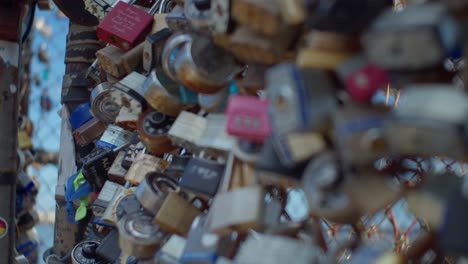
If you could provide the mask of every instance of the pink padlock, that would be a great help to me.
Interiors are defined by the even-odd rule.
[[[346,89],[355,102],[362,103],[366,103],[370,101],[379,88],[382,88],[387,86],[389,82],[389,78],[387,72],[375,65],[369,64],[363,57],[354,57],[338,67],[337,71],[338,75],[343,81],[345,83]]]
[[[269,102],[266,100],[261,100],[257,97],[251,96],[234,95],[229,98],[227,109],[227,132],[231,135],[254,142],[263,143],[266,138],[271,134],[271,126],[268,114],[268,108]]]

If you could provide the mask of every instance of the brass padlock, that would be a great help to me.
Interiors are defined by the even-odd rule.
[[[128,74],[129,74],[142,64],[144,44],[142,43],[127,52],[124,51],[114,46],[109,45],[102,49],[96,52],[96,56],[102,69],[109,74],[117,78],[120,78]]]
[[[191,203],[185,199],[178,193],[174,192],[170,192],[165,199],[160,209],[154,218],[154,222],[160,226],[164,230],[170,233],[175,234],[186,237],[193,221],[201,212],[198,208],[197,208]]]
[[[161,159],[155,156],[143,153],[138,153],[137,157],[129,169],[125,177],[125,180],[135,185],[139,185],[143,180],[148,173],[155,171],[161,172],[169,165],[167,161]]]

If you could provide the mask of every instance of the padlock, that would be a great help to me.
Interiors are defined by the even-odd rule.
[[[257,170],[259,179],[262,184],[266,184],[270,183],[276,185],[285,186],[289,186],[289,187],[297,185],[297,180],[302,178],[302,172],[305,167],[303,163],[299,163],[295,166],[285,166],[281,160],[275,148],[274,143],[272,138],[268,138],[264,143],[260,154],[258,158],[255,163],[256,170]]]
[[[207,232],[205,224],[207,219],[206,215],[200,215],[193,222],[189,233],[187,239],[186,245],[180,257],[180,262],[188,264],[203,263],[215,263],[219,256],[227,255],[229,250],[235,249],[236,239],[233,239],[231,235],[223,236]]]
[[[120,108],[117,104],[113,102],[110,93],[111,86],[107,81],[98,85],[92,90],[90,99],[91,105],[91,111],[94,117],[108,124],[114,122],[119,112]]]
[[[227,162],[226,167],[222,181],[222,185],[220,186],[219,191],[232,190],[245,187],[258,185],[258,181],[256,173],[253,166],[239,159],[234,153],[230,153]]]
[[[114,46],[109,45],[97,51],[96,54],[100,67],[107,73],[117,78],[121,78],[126,75],[130,73],[142,65],[143,57],[144,44],[140,42],[140,44],[130,50],[126,52]]]
[[[125,107],[121,107],[119,112],[115,120],[115,125],[122,128],[122,129],[133,132],[137,130],[138,118],[139,114],[132,111],[129,108]]]
[[[121,148],[125,147],[125,145],[114,149],[103,147],[97,147],[88,155],[81,159],[82,167],[82,171],[83,175],[88,183],[92,186],[93,190],[97,191],[101,190],[105,183],[107,179],[107,173],[114,160]]]
[[[383,88],[387,86],[389,82],[388,74],[382,69],[375,65],[369,64],[363,56],[356,56],[341,64],[336,70],[337,74],[345,85],[348,92],[355,101],[359,103],[368,103],[372,98],[379,88]]]
[[[144,94],[142,90],[142,86],[146,80],[145,76],[136,72],[132,72],[123,79],[116,84],[111,88],[111,94],[112,100],[120,106],[127,108],[129,112],[138,115],[142,112],[146,110],[147,106],[146,100],[144,98]]]
[[[173,155],[170,159],[170,164],[164,172],[164,174],[165,174],[173,178],[178,180],[180,178],[184,171],[186,166],[192,157],[189,155]]]
[[[144,179],[147,173],[155,171],[160,172],[164,170],[168,166],[168,162],[159,158],[155,156],[143,153],[138,153],[133,163],[129,169],[125,177],[125,180],[135,185],[139,185]]]
[[[85,146],[91,143],[96,139],[100,137],[105,131],[107,127],[105,123],[101,121],[96,118],[94,118],[89,121],[75,130],[73,133],[73,135],[77,144],[81,146]]]
[[[158,226],[152,223],[152,217],[148,215],[136,213],[137,214],[129,214],[125,216],[120,220],[118,225],[119,235],[119,245],[123,253],[142,259],[149,259],[161,248],[167,235],[166,233],[161,230]]]
[[[173,1],[168,1],[160,4],[166,4],[164,5],[160,5],[160,7],[159,12],[154,14],[153,16],[153,20],[154,20],[152,28],[148,36],[161,31],[165,29],[169,29],[167,24],[166,19],[168,15],[166,6],[171,5],[175,4],[174,3]],[[169,7],[169,9],[171,8],[173,7]]]
[[[78,106],[70,115],[69,120],[72,130],[74,130],[80,127],[93,118],[93,117],[90,112],[91,105],[88,101],[88,103],[84,103]]]
[[[143,68],[146,72],[150,72],[154,68],[161,65],[161,54],[165,44],[168,38],[172,35],[172,30],[165,28],[153,34],[147,36],[144,43],[143,58],[142,56],[143,62]]]
[[[184,4],[184,13],[188,21],[193,29],[200,32],[210,32],[212,27],[212,15],[213,13],[211,9],[211,0],[186,0]]]
[[[294,37],[289,35],[295,35],[295,31],[291,31],[285,35],[282,34],[277,37],[268,37],[256,34],[245,27],[237,27],[231,35],[215,35],[213,41],[218,45],[229,51],[240,61],[246,63],[256,63],[268,65],[280,62],[286,59],[286,52],[291,43],[291,42]]]
[[[102,215],[111,202],[114,197],[125,190],[125,188],[121,185],[117,183],[112,182],[108,180],[109,181],[106,181],[98,196],[96,200],[94,200],[93,207],[93,214],[96,216],[102,216]]]
[[[350,34],[340,33],[333,31],[327,31],[313,30],[313,29],[306,32],[303,37],[304,47],[313,49],[331,52],[344,53],[352,54],[357,53],[362,49],[359,36],[355,34]]]
[[[352,3],[346,0],[335,0],[331,2],[324,0],[319,0],[317,1],[309,1],[309,15],[306,23],[308,27],[321,30],[338,32],[343,33],[359,33],[365,29],[385,8],[389,9],[393,7],[393,0],[359,0]]]
[[[273,138],[273,143],[274,149],[280,161],[285,167],[290,168],[301,167],[301,163],[302,164],[318,153],[322,151],[326,148],[327,144],[325,139],[322,134],[316,132],[301,131],[293,132],[283,135],[275,135]]]
[[[225,165],[213,160],[202,159],[196,158],[192,158],[188,163],[180,180],[180,188],[185,191],[191,192],[200,197],[204,198],[208,200],[213,197],[216,193],[224,172]]]
[[[258,98],[251,96],[243,96],[238,95],[229,97],[229,102],[227,108],[228,119],[226,128],[229,134],[239,137],[243,139],[261,143],[268,137],[271,131],[271,128],[268,115],[268,110],[269,104],[268,100],[261,100]]]
[[[174,149],[170,140],[168,137],[168,133],[175,119],[162,113],[157,111],[153,111],[149,110],[141,114],[139,118],[137,130],[141,140],[146,147],[149,152],[160,155],[161,154],[169,152]]]
[[[119,247],[119,233],[117,229],[112,229],[102,240],[100,244],[96,249],[96,253],[99,257],[108,262],[113,263],[118,259],[121,253],[121,251]]]
[[[119,0],[84,0],[85,8],[85,9],[93,15],[100,21],[102,21],[112,8],[116,5]]]
[[[328,173],[327,169],[322,170],[319,166],[315,166],[319,173],[314,173],[310,169],[305,177],[312,177],[312,179],[302,181],[307,184],[303,188],[307,198],[311,214],[319,217],[323,217],[334,222],[351,224],[356,223],[363,216],[369,214],[374,214],[386,206],[392,204],[401,198],[404,193],[404,189],[390,177],[383,175],[376,175],[371,171],[358,170],[355,174],[349,173],[345,175],[343,180],[339,182],[338,186],[329,191],[317,189],[320,186],[315,186],[315,183],[321,181],[320,179],[313,179],[324,173]],[[336,176],[327,177],[325,183],[330,179],[336,178]]]
[[[170,116],[175,117],[184,109],[184,104],[181,99],[181,92],[178,86],[166,85],[165,87],[160,80],[168,78],[160,68],[155,70],[151,71],[148,77],[143,86],[144,96],[149,105],[156,110],[160,112]]]
[[[293,131],[302,130],[313,130],[318,131],[326,129],[328,120],[337,107],[337,103],[334,97],[334,86],[330,78],[325,72],[317,70],[306,69],[300,69],[291,64],[280,64],[270,69],[266,75],[266,83],[270,105],[270,116],[272,123],[273,134],[282,135]]]
[[[430,3],[422,5],[410,5],[400,12],[394,13],[392,8],[387,9],[372,25],[368,31],[362,37],[362,42],[365,49],[365,53],[370,62],[388,70],[401,71],[414,71],[434,68],[441,64],[444,58],[450,55],[456,48],[458,39],[458,27],[456,22],[443,4],[439,3]]]
[[[313,244],[309,243],[305,243],[297,239],[288,238],[279,236],[260,234],[252,234],[247,237],[245,242],[241,245],[237,254],[234,260],[235,263],[256,264],[274,264],[287,263],[292,260],[296,263],[300,263],[304,264],[309,263],[318,263],[319,249]]]
[[[156,254],[155,259],[155,264],[178,264],[183,251],[186,244],[186,239],[177,235],[171,235],[171,236],[164,245],[158,253]]]
[[[273,36],[277,35],[283,26],[281,17],[280,12],[280,8],[277,1],[271,0],[266,1],[256,0],[232,0],[232,15],[235,20],[244,26],[248,27],[252,30],[261,34],[269,36]]]
[[[121,128],[117,126],[111,124],[110,126],[109,124],[106,130],[101,137],[96,143],[97,148],[98,147],[104,147],[114,149],[121,147],[125,145],[129,144],[132,136],[132,133]]]
[[[106,208],[102,216],[101,217],[101,221],[110,225],[115,226],[116,226],[118,221],[116,213],[117,213],[117,206],[118,208],[120,202],[124,197],[128,196],[133,195],[137,188],[133,188],[125,189],[118,188],[109,204]],[[134,208],[129,208],[129,211],[136,211],[136,212],[140,211],[140,207],[135,210]]]
[[[177,181],[169,177],[164,174],[157,172],[151,172],[147,173],[143,181],[139,185],[135,194],[138,200],[142,205],[145,209],[153,215],[156,215],[169,192],[173,192],[177,190],[178,186]]]
[[[187,31],[191,30],[191,27],[185,15],[183,6],[179,5],[176,5],[166,17],[166,22],[168,27],[175,32],[182,31]]]
[[[214,44],[210,38],[201,35],[185,34],[174,34],[166,43],[162,55],[162,65],[165,73],[175,81],[178,81],[186,87],[197,93],[204,93],[208,94],[215,93],[229,84],[233,77],[240,69],[232,55]]]
[[[203,134],[207,126],[207,122],[205,118],[189,112],[183,111],[179,115],[169,131],[169,137],[175,146],[176,145],[185,148],[190,152],[198,152],[199,150],[196,144]]]
[[[185,237],[187,236],[188,232],[193,221],[201,212],[198,208],[175,192],[169,192],[162,205],[160,209],[154,218],[154,222],[167,232]]]
[[[230,233],[232,229],[237,231],[243,233],[250,229],[258,230],[270,225],[278,223],[281,212],[281,206],[278,201],[274,200],[267,202],[265,200],[266,191],[260,186],[251,186],[249,187],[237,188],[231,191],[223,192],[218,193],[215,197],[209,212],[210,216],[209,231],[219,234],[225,234]],[[248,207],[244,206],[248,203]]]
[[[122,162],[125,156],[126,152],[124,151],[120,151],[117,155],[114,161],[108,171],[108,179],[111,181],[116,182],[120,184],[125,184],[125,182],[126,182],[124,178],[127,172],[127,168],[126,170],[122,165]]]
[[[102,261],[102,259],[101,258],[97,256],[96,251],[97,247],[101,244],[99,241],[83,241],[79,243],[73,248],[73,249],[71,253],[71,258],[73,263],[81,264],[86,263],[98,263]]]
[[[384,125],[383,130],[389,146],[389,152],[394,155],[444,155],[456,159],[466,159],[467,152],[462,128],[467,119],[468,107],[468,98],[462,91],[458,91],[449,85],[414,85],[405,89],[405,95],[398,107],[394,110],[394,114]]]
[[[137,188],[138,187],[132,187],[132,191],[126,191],[126,194],[118,199],[117,204],[113,213],[113,217],[117,222],[121,220],[124,216],[132,214],[144,214],[149,215],[149,213],[141,204],[138,200],[135,193]]]
[[[115,6],[97,27],[97,36],[102,40],[108,43],[116,46],[124,50],[128,50],[136,46],[143,41],[145,37],[150,30],[153,23],[153,15],[157,10],[159,6],[156,3],[148,12],[148,13],[130,4],[119,1]]]
[[[234,138],[228,135],[225,130],[226,124],[226,119],[224,114],[209,114],[206,118],[206,126],[200,138],[196,141],[196,145],[201,148],[201,150],[206,156],[215,157],[221,157],[231,150],[234,143]]]
[[[131,140],[130,139],[130,144],[121,163],[122,167],[127,170],[128,170],[135,160],[138,153],[144,153],[146,152],[146,148],[142,142],[141,142],[139,137],[137,134],[133,134],[133,136]]]
[[[214,34],[225,34],[231,31],[233,27],[233,23],[231,20],[231,6],[232,0],[211,0],[211,6],[210,4],[211,14],[211,23],[212,27],[211,29]]]
[[[335,128],[333,138],[338,153],[343,164],[353,166],[364,166],[372,163],[384,157],[388,152],[391,145],[385,137],[384,125],[388,117],[388,113],[385,109],[362,107],[353,105],[349,105],[337,111],[334,115]]]

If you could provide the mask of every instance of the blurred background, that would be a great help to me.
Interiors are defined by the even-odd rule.
[[[32,57],[31,62],[31,81],[28,116],[34,122],[34,132],[32,140],[35,149],[50,152],[58,152],[60,143],[60,125],[61,121],[58,112],[61,107],[60,101],[62,81],[65,69],[64,61],[66,40],[68,29],[69,21],[55,6],[53,11],[41,11],[36,9],[35,19],[30,36]],[[39,248],[39,263],[44,263],[41,257],[43,252],[53,244],[55,209],[55,191],[58,172],[57,164],[49,164],[45,165],[35,164],[28,167],[28,174],[35,177],[40,184],[36,207],[39,217],[40,223],[36,225]]]

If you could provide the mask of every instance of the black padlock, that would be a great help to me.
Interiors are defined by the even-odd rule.
[[[180,187],[185,190],[195,193],[195,194],[208,199],[212,197],[216,194],[220,182],[223,176],[225,165],[213,160],[202,159],[196,158],[192,158],[188,163],[182,176],[180,180]]]

